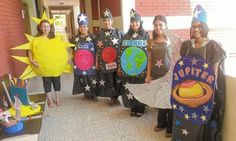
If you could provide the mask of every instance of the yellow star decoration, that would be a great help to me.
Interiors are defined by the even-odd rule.
[[[177,105],[175,104],[172,105],[173,109],[177,109]]]
[[[178,64],[182,67],[184,64],[184,63],[181,59]]]
[[[202,121],[206,121],[206,116],[204,115],[201,116]]]
[[[206,69],[209,67],[207,63],[204,63],[203,67]]]
[[[71,72],[72,70],[71,65],[67,64],[68,58],[67,47],[71,47],[75,44],[71,44],[60,39],[62,38],[58,36],[52,39],[42,39],[42,37],[35,37],[25,34],[29,42],[29,43],[24,44],[11,49],[16,50],[21,50],[21,49],[25,50],[29,50],[31,45],[35,43],[36,45],[39,41],[44,43],[36,49],[31,51],[35,56],[34,58],[38,63],[40,67],[38,68],[34,68],[36,67],[32,66],[28,57],[15,56],[11,56],[14,58],[28,65],[20,77],[20,79],[24,80],[27,79],[37,76],[37,75],[42,76],[57,76],[64,72]]]
[[[44,11],[42,16],[41,19],[33,17],[32,16],[32,20],[36,22],[38,25],[42,20],[46,20],[49,21],[50,25],[54,23],[54,19],[49,19],[47,16],[45,11]]]
[[[185,117],[184,118],[188,120],[190,118],[188,114],[184,114]]]

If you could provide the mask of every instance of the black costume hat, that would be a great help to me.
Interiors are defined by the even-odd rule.
[[[109,9],[107,7],[103,13],[103,19],[113,19],[112,15]]]
[[[136,21],[141,22],[141,16],[133,9],[131,9],[130,14],[130,21]]]

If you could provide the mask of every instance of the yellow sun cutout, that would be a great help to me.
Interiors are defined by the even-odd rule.
[[[25,35],[28,41],[28,43],[23,44],[16,47],[12,48],[12,50],[31,50],[31,51],[33,55],[33,59],[37,61],[39,65],[39,68],[34,67],[30,62],[30,61],[29,57],[17,56],[11,56],[14,58],[28,65],[22,74],[21,73],[20,79],[24,80],[27,79],[37,76],[58,76],[62,74],[64,72],[71,72],[72,70],[72,66],[68,63],[69,55],[68,57],[67,47],[72,47],[76,45],[63,41],[61,37],[57,35],[54,39],[50,39],[43,37],[34,37],[30,35],[26,34]],[[36,23],[39,23],[42,19],[51,20],[52,24],[53,23],[53,19],[48,19],[45,13],[45,11],[41,19],[34,18]],[[38,47],[33,47],[36,46]]]
[[[44,11],[42,16],[41,19],[33,17],[32,16],[32,20],[36,22],[38,25],[42,20],[46,20],[49,21],[50,25],[53,24],[54,20],[55,19],[49,19],[47,16],[45,11]]]

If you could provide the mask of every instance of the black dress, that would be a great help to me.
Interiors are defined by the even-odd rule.
[[[127,60],[126,56],[131,53],[134,52],[143,52],[139,55],[144,55],[142,57],[137,54],[134,54],[135,58],[130,58],[130,59],[134,59],[133,61],[136,59],[141,60],[147,64],[147,57],[148,52],[147,47],[147,42],[149,38],[149,34],[147,32],[143,31],[136,32],[132,31],[129,31],[129,32],[125,34],[122,43],[122,47],[120,53],[120,66],[122,73],[122,83],[125,85],[126,82],[133,84],[140,84],[145,83],[145,81],[147,70],[147,65],[146,66],[142,68],[141,65],[142,64],[138,64],[138,62],[134,62],[131,61],[133,60]],[[122,97],[123,103],[125,107],[130,107],[132,113],[138,113],[143,114],[145,109],[145,105],[144,104],[140,102],[132,96],[133,97],[129,96],[132,95],[129,91],[128,89],[124,88],[122,89],[124,94]],[[137,65],[140,65],[138,69],[129,70],[129,68],[133,68],[138,66]],[[137,64],[135,65],[137,66],[131,66],[133,64]],[[141,59],[146,59],[144,60]]]
[[[225,79],[223,70],[223,66],[224,60],[226,56],[225,52],[218,43],[212,40],[207,40],[205,44],[202,47],[198,48],[194,48],[194,40],[188,40],[184,42],[183,43],[181,47],[180,54],[181,56],[185,56],[202,57],[206,60],[212,65],[213,65],[217,62],[219,62],[218,73],[214,97],[214,101],[212,113],[209,120],[205,124],[201,125],[194,124],[190,122],[183,118],[179,118],[174,112],[173,128],[172,137],[172,141],[180,140],[183,141],[222,141],[222,132],[224,112],[225,90]]]
[[[122,36],[123,38],[123,33],[117,29],[102,29],[96,36],[96,43],[97,57],[97,61],[99,66],[98,71],[98,85],[97,83],[98,89],[98,95],[102,97],[109,97],[112,99],[116,99],[120,95],[119,91],[119,87],[120,79],[118,76],[117,72],[118,66],[118,53],[120,46]]]
[[[90,34],[82,38],[80,35],[78,35],[74,38],[76,46],[75,45],[74,52],[74,60],[73,58],[74,66],[74,76],[73,91],[72,95],[78,94],[85,93],[83,94],[87,97],[96,97],[97,95],[97,80],[95,62],[96,57],[95,52],[96,54],[95,49],[94,39],[93,35]]]

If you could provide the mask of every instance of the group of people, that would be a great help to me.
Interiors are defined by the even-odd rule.
[[[221,134],[224,105],[225,85],[222,65],[225,58],[225,52],[217,42],[213,40],[209,40],[207,36],[209,30],[206,21],[206,13],[204,9],[198,5],[195,10],[190,29],[190,39],[183,42],[181,46],[176,47],[176,41],[168,29],[166,17],[162,15],[156,15],[153,21],[153,27],[152,38],[150,38],[148,32],[143,29],[143,22],[140,15],[132,9],[130,13],[130,28],[126,34],[112,26],[113,22],[112,14],[109,9],[105,10],[102,15],[104,27],[95,35],[91,34],[88,29],[89,21],[85,13],[78,14],[79,34],[73,38],[74,47],[73,52],[73,64],[74,72],[73,95],[83,93],[86,98],[97,100],[98,96],[111,98],[111,104],[115,104],[119,103],[118,97],[122,94],[122,100],[125,96],[127,102],[123,101],[124,105],[128,105],[131,109],[130,115],[136,117],[140,117],[144,114],[145,106],[150,105],[128,88],[140,84],[149,85],[157,80],[156,84],[151,86],[158,88],[154,96],[146,95],[149,99],[156,100],[152,107],[158,108],[157,124],[154,129],[157,133],[166,127],[166,137],[173,136],[172,141],[182,140],[213,141],[222,140],[222,132]],[[198,126],[192,130],[195,132],[188,137],[189,131],[182,129],[183,132],[176,132],[175,127],[188,121],[175,120],[177,115],[172,111],[173,106],[170,102],[171,92],[171,82],[173,69],[177,59],[184,56],[193,57],[201,56],[211,64],[215,73],[216,79],[216,83],[213,108],[210,120],[206,124]],[[47,98],[48,106],[53,107],[54,103],[60,107],[59,93],[61,88],[60,79],[60,74],[51,76],[49,75],[43,76],[43,84]],[[38,24],[40,41],[33,44],[29,53],[30,61],[33,66],[40,69],[37,59],[32,52],[45,40],[52,39],[56,35],[51,35],[50,28],[50,22],[43,20]],[[55,103],[51,93],[51,82],[53,85],[56,97]],[[196,127],[189,122],[187,126],[182,128]],[[210,121],[213,121],[218,124],[212,128]],[[141,90],[136,93],[142,93]],[[148,89],[145,93],[149,93]],[[68,63],[70,58],[68,56]]]

